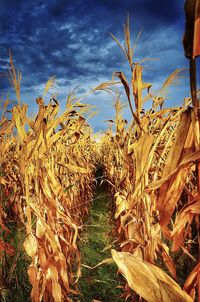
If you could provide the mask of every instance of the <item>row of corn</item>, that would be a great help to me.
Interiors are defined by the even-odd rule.
[[[116,230],[120,251],[112,250],[112,256],[127,281],[125,288],[125,297],[137,301],[145,300],[150,302],[193,301],[197,295],[200,302],[200,265],[199,261],[200,251],[199,216],[200,212],[199,163],[200,158],[199,143],[199,120],[196,120],[190,99],[186,99],[182,107],[163,108],[163,104],[170,85],[175,84],[182,74],[182,70],[177,70],[167,78],[160,90],[154,92],[151,84],[143,82],[142,74],[143,68],[141,64],[131,61],[135,50],[131,46],[130,41],[129,20],[125,26],[125,45],[124,48],[114,36],[113,37],[126,55],[131,69],[131,81],[130,85],[122,72],[115,73],[124,88],[132,116],[132,121],[128,124],[122,115],[123,106],[116,95],[115,107],[116,115],[115,120],[110,121],[111,126],[102,139],[102,160],[105,171],[105,178],[112,184],[111,189],[114,199],[114,215]],[[153,102],[145,112],[143,108],[145,102]],[[180,268],[188,274],[180,279]],[[179,265],[182,258],[186,263],[190,263],[190,266]]]
[[[12,211],[12,220],[15,220],[19,228],[23,226],[26,236],[23,246],[29,258],[28,277],[32,286],[31,297],[33,302],[44,301],[72,301],[70,297],[77,293],[76,281],[81,274],[80,255],[77,245],[77,241],[82,225],[83,218],[88,212],[88,208],[92,199],[92,194],[94,179],[94,144],[91,138],[91,130],[84,117],[89,108],[74,98],[73,94],[69,94],[64,112],[59,113],[59,103],[53,96],[47,106],[44,102],[44,97],[54,83],[53,77],[46,84],[43,97],[36,100],[38,107],[38,112],[34,120],[28,117],[26,105],[20,103],[20,84],[21,74],[16,72],[11,58],[10,79],[15,89],[18,102],[9,113],[8,107],[9,101],[4,102],[4,108],[0,123],[0,162],[1,166],[0,183],[1,187],[0,200],[0,221],[1,231],[0,247],[1,277],[0,286],[2,290],[5,286],[2,276],[5,276],[6,267],[5,258],[9,256],[13,257],[17,252],[12,245],[8,242],[9,226],[8,212]]]

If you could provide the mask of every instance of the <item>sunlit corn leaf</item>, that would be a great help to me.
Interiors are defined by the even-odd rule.
[[[7,135],[5,134],[10,134],[12,131],[14,127],[14,123],[13,121],[9,121],[5,118],[1,121],[0,126],[0,136]]]
[[[25,121],[26,123],[25,117],[27,110],[27,106],[25,105],[23,105],[22,108],[18,106],[14,106],[13,110],[12,111],[12,118],[14,122],[18,132],[18,134],[22,142],[26,140],[27,136],[27,135],[25,127]]]
[[[90,173],[90,170],[86,168],[82,167],[69,164],[65,163],[65,164],[61,162],[58,162],[57,164],[68,169],[72,172],[79,173]]]
[[[37,271],[36,267],[32,264],[30,266],[29,264],[28,270],[28,274],[30,283],[33,285],[37,282]]]
[[[140,119],[140,112],[142,111],[143,101],[142,94],[144,89],[147,89],[152,86],[151,84],[147,83],[143,83],[142,78],[142,66],[138,64],[136,64],[134,68],[132,73],[132,77],[131,81],[133,94],[138,118]]]
[[[172,258],[169,254],[169,248],[165,245],[167,244],[162,243],[158,245],[160,246],[158,247],[160,247],[162,252],[161,253],[162,258],[168,269],[171,274],[174,278],[176,281],[177,279],[177,277],[175,264]]]
[[[61,287],[58,278],[58,272],[56,266],[52,265],[54,264],[49,263],[48,265],[47,272],[47,280],[51,279],[52,291],[52,296],[54,300],[54,301],[61,302],[62,300]]]
[[[185,302],[192,302],[192,298],[184,291],[180,287],[179,285],[162,270],[154,265],[142,260],[139,258],[129,253],[119,252],[112,250],[112,256],[114,260],[118,266],[120,270],[126,279],[130,287],[148,302],[178,302],[176,301]]]
[[[184,290],[191,296],[193,301],[194,301],[196,292],[196,288],[198,292],[198,302],[200,299],[200,290],[199,292],[200,287],[199,282],[200,284],[200,263],[198,263],[194,268],[190,274],[189,275],[184,285]]]
[[[117,192],[114,197],[115,197],[116,209],[114,218],[117,219],[121,213],[122,214],[125,210],[126,212],[127,206],[128,206],[126,201],[126,197],[122,195],[118,192]]]
[[[178,165],[182,159],[182,154],[185,148],[186,149],[190,150],[189,149],[191,146],[187,140],[191,123],[191,111],[189,108],[188,110],[182,113],[180,122],[178,128],[176,132],[176,136],[175,141],[165,162],[165,168],[164,166],[163,176],[164,176],[172,172]],[[192,133],[190,133],[190,138],[192,138]],[[184,156],[187,155],[184,151]]]
[[[176,169],[169,174],[156,181],[151,183],[146,187],[146,191],[148,192],[151,190],[159,188],[159,187],[167,181],[175,174],[179,171],[186,169],[187,169],[188,165],[192,166],[193,162],[197,161],[200,157],[200,151],[196,151],[186,156],[185,156]]]
[[[125,76],[122,72],[116,72],[115,74],[117,75],[121,82],[124,87],[128,101],[131,112],[134,119],[137,124],[140,128],[141,129],[142,129],[141,126],[140,121],[138,117],[135,113],[133,109],[133,107],[131,101],[130,90],[129,85]]]
[[[101,265],[106,265],[114,263],[113,262],[113,258],[108,258],[106,259],[105,259],[100,262],[94,266],[93,267],[83,264],[82,265],[82,266],[92,270],[97,268],[98,267],[103,266]]]
[[[173,242],[172,251],[177,252],[179,249],[182,244],[183,246],[185,235],[185,228],[191,225],[194,215],[196,215],[200,214],[200,197],[198,196],[194,198],[189,204],[185,205],[177,215],[176,218],[171,235],[173,239]]]
[[[1,176],[0,177],[0,184],[6,186],[6,184],[7,184],[9,183],[5,180],[6,179]]]
[[[33,234],[31,232],[27,237],[24,243],[24,247],[26,252],[28,255],[28,256],[33,258],[37,254],[38,246],[37,240]]]

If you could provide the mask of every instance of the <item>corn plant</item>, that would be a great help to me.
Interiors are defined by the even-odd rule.
[[[116,105],[115,134],[110,129],[102,140],[103,147],[102,151],[106,177],[111,181],[115,190],[115,214],[116,226],[121,252],[112,251],[113,257],[128,282],[126,297],[132,296],[131,288],[142,297],[148,301],[193,301],[195,294],[195,287],[198,283],[198,273],[199,265],[195,266],[196,251],[194,256],[190,253],[192,248],[199,245],[199,195],[197,185],[197,175],[195,164],[199,159],[200,153],[195,146],[196,142],[194,127],[195,123],[194,109],[190,107],[190,98],[182,107],[162,108],[170,86],[178,83],[178,79],[182,76],[183,69],[178,69],[169,76],[158,91],[152,91],[152,84],[143,82],[142,72],[143,68],[141,64],[132,62],[135,46],[131,46],[130,38],[129,17],[124,28],[125,34],[124,48],[113,34],[114,39],[120,47],[128,60],[131,72],[131,84],[122,72],[115,73],[123,85],[133,119],[130,124],[125,127],[125,123],[120,114],[120,107],[118,99]],[[172,253],[177,253],[181,250],[194,261],[194,269],[186,281],[183,289],[162,270],[156,267],[160,258],[166,266],[171,276],[177,281],[176,265],[173,260]],[[149,273],[149,281],[155,294],[149,295],[144,276]],[[146,101],[152,101],[152,106],[145,112],[143,106]],[[150,277],[152,273],[159,278],[154,280]],[[192,226],[196,230],[192,233]]]

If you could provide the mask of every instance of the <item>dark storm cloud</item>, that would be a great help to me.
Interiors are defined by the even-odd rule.
[[[14,0],[0,0],[0,72],[6,68],[8,53],[8,49],[11,49],[16,67],[22,71],[23,75],[22,86],[25,96],[33,99],[38,95],[33,95],[41,92],[41,84],[45,83],[51,75],[56,75],[59,89],[62,93],[66,92],[71,86],[81,84],[82,91],[86,91],[92,84],[96,85],[101,81],[109,80],[115,70],[121,70],[127,73],[127,68],[125,64],[125,58],[109,35],[109,31],[116,35],[122,43],[123,39],[123,25],[128,11],[131,18],[131,27],[133,31],[133,41],[141,27],[143,32],[135,53],[135,60],[140,61],[143,57],[160,58],[160,60],[149,63],[153,71],[146,69],[144,74],[148,81],[160,81],[176,68],[186,66],[187,62],[183,55],[182,42],[182,37],[184,29],[184,14],[183,9],[184,1],[164,0],[160,1],[150,0],[115,0],[111,1],[103,0],[53,0],[49,1],[35,0],[18,1]],[[7,91],[9,82],[0,78],[0,85],[1,93]],[[64,85],[63,91],[60,84]],[[99,123],[99,117],[96,122]]]

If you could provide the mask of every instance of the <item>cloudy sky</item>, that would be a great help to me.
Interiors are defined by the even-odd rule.
[[[30,115],[36,112],[35,98],[42,95],[45,82],[52,76],[56,75],[56,85],[57,97],[61,104],[61,108],[65,107],[66,96],[69,91],[79,85],[78,94],[83,94],[103,82],[111,80],[114,71],[122,71],[130,78],[129,68],[122,53],[109,34],[110,31],[123,43],[123,26],[128,12],[130,14],[132,38],[134,42],[138,32],[142,29],[142,34],[135,52],[134,61],[138,62],[146,57],[159,59],[147,62],[144,67],[144,81],[153,83],[155,88],[159,88],[170,73],[177,68],[188,67],[188,61],[184,56],[182,44],[182,38],[184,30],[184,0],[111,0],[45,0],[0,0],[0,73],[5,73],[9,60],[8,48],[12,52],[15,65],[23,74],[21,90],[22,101],[28,103]],[[85,98],[84,102],[89,103],[96,106],[97,115],[90,120],[95,131],[106,128],[105,120],[113,118],[113,99],[105,93],[97,93]],[[173,87],[165,106],[181,104],[185,98],[189,96],[189,86],[188,71],[186,71],[186,77],[182,80],[180,86]],[[4,99],[8,96],[13,99],[13,92],[6,77],[0,76],[0,94]],[[129,116],[128,107],[125,111],[125,115]],[[122,101],[126,102],[126,99],[122,97]],[[198,70],[200,65],[198,61]]]

